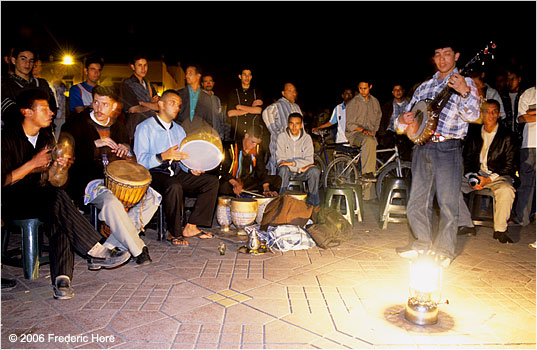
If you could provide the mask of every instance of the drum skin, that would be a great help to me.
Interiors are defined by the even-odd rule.
[[[217,167],[222,162],[224,155],[223,146],[220,137],[212,133],[203,131],[201,132],[193,133],[185,137],[181,143],[179,151],[189,154],[189,158],[181,160],[184,165],[190,169],[195,170],[209,171]]]
[[[426,143],[432,136],[435,132],[437,127],[438,121],[438,117],[431,109],[430,104],[430,100],[422,100],[417,103],[412,109],[415,115],[414,118],[418,120],[419,126],[418,130],[415,135],[407,134],[407,135],[412,142],[418,145],[422,145]]]
[[[127,160],[117,160],[110,163],[105,169],[105,177],[104,182],[106,187],[111,190],[114,195],[120,200],[126,209],[129,209],[136,205],[142,198],[146,192],[151,182],[151,176],[148,170],[141,165],[135,162]]]

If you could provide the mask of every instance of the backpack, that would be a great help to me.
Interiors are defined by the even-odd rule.
[[[315,223],[306,228],[307,231],[318,246],[323,249],[331,248],[337,246],[342,242],[346,241],[352,238],[353,233],[351,225],[340,212],[332,208],[322,207],[318,212],[314,214],[312,218]]]
[[[309,205],[302,201],[284,194],[277,197],[268,204],[265,208],[260,226],[260,231],[267,231],[268,226],[274,226],[286,224],[295,225],[303,227],[311,217],[313,212],[315,211],[313,206]]]

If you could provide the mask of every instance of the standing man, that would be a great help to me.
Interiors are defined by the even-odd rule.
[[[16,100],[18,96],[22,91],[30,89],[36,89],[43,90],[49,97],[49,106],[53,113],[56,113],[57,108],[54,94],[47,81],[41,78],[36,78],[32,76],[32,72],[36,59],[34,50],[27,48],[14,48],[10,61],[13,66],[13,74],[9,74],[7,78],[2,79],[1,88],[1,117],[3,125],[18,125],[22,121],[19,107],[16,106]]]
[[[59,167],[69,167],[73,160],[63,157],[51,162],[51,146],[55,141],[47,129],[51,125],[53,115],[48,103],[49,94],[39,89],[29,89],[20,93],[17,99],[17,104],[23,117],[22,123],[2,128],[1,143],[2,149],[1,164],[2,186],[2,220],[38,218],[45,223],[46,233],[49,239],[50,275],[53,286],[53,295],[55,299],[70,299],[75,295],[71,284],[74,266],[74,251],[88,259],[88,266],[95,269],[116,267],[126,262],[132,256],[126,251],[120,252],[106,248],[98,242],[103,238],[76,208],[67,193],[61,189],[50,185],[46,180],[52,178]]]
[[[92,92],[93,88],[98,84],[104,64],[103,60],[101,58],[91,57],[86,59],[85,64],[84,73],[86,77],[86,80],[73,86],[69,89],[69,107],[71,114],[77,114],[83,111],[86,107],[90,107],[93,101]]]
[[[227,124],[225,124],[221,102],[218,96],[216,96],[213,90],[215,85],[212,75],[203,75],[201,84],[202,88],[202,91],[208,95],[209,95],[211,103],[211,109],[213,114],[212,119],[212,124],[214,128],[219,134],[221,139],[224,140],[226,132],[226,128]]]
[[[201,84],[201,80],[202,72],[200,67],[196,65],[189,65],[186,69],[185,78],[187,86],[179,90],[178,93],[181,99],[181,106],[176,120],[184,129],[187,134],[200,127],[207,124],[214,128],[213,121],[213,114],[211,98],[208,94],[202,93]]]
[[[404,110],[408,104],[409,99],[405,97],[405,90],[401,84],[397,83],[393,86],[392,92],[393,98],[382,105],[382,117],[379,128],[378,135],[378,141],[382,148],[391,148],[395,145],[398,146],[401,157],[406,160],[411,158],[411,149],[413,145],[411,141],[404,135],[400,135],[395,132],[395,121],[400,114],[404,112]]]
[[[159,111],[157,115],[142,122],[136,130],[134,141],[134,150],[138,162],[149,170],[152,176],[152,185],[162,196],[162,202],[168,229],[171,235],[168,239],[172,245],[189,245],[185,238],[197,236],[202,239],[210,239],[213,235],[201,231],[198,226],[211,226],[218,193],[218,177],[198,170],[189,170],[179,161],[186,159],[189,155],[178,150],[182,141],[186,136],[184,129],[174,121],[181,105],[181,98],[176,90],[166,90],[158,102]],[[184,200],[183,192],[197,197],[197,201],[185,227],[182,228]]]
[[[314,206],[320,206],[319,189],[320,170],[314,164],[313,156],[314,154],[314,148],[311,136],[306,133],[303,127],[303,118],[301,114],[297,113],[291,113],[288,118],[288,127],[285,132],[279,135],[277,141],[276,159],[278,166],[278,174],[282,180],[282,185],[279,193],[282,193],[286,190],[291,179],[302,180],[306,180],[308,185],[308,196],[307,203]]]
[[[262,116],[266,126],[270,132],[270,142],[269,146],[270,154],[270,158],[267,165],[268,170],[271,175],[275,175],[277,171],[276,153],[278,136],[285,131],[288,126],[288,116],[292,113],[297,113],[302,114],[300,107],[295,103],[297,96],[297,92],[295,86],[291,83],[285,83],[282,93],[282,97],[274,103],[270,105],[263,111]]]
[[[515,223],[527,226],[530,222],[531,211],[534,203],[535,197],[536,167],[536,89],[535,86],[526,90],[520,97],[518,108],[518,114],[517,122],[523,126],[523,139],[520,151],[520,179],[521,183],[518,189],[518,196],[515,213],[516,213]]]
[[[142,121],[155,115],[158,108],[157,104],[159,97],[155,89],[145,78],[148,71],[148,62],[145,55],[140,54],[134,56],[131,62],[130,67],[133,72],[132,76],[123,81],[120,87],[120,95],[124,110],[127,129],[131,145],[136,127]]]
[[[507,71],[507,80],[506,84],[507,90],[501,97],[505,109],[506,117],[503,121],[508,128],[517,135],[520,141],[522,140],[522,131],[517,122],[519,100],[523,91],[521,86],[522,78],[520,69],[512,65]]]
[[[251,85],[252,77],[252,73],[250,69],[244,68],[238,76],[241,82],[241,87],[231,91],[228,97],[228,108],[227,115],[231,122],[231,134],[233,141],[238,141],[242,140],[245,133],[255,123],[260,121],[263,103],[261,93],[253,87]]]
[[[115,160],[132,158],[127,132],[125,126],[117,120],[117,114],[121,110],[116,92],[111,87],[95,86],[92,92],[93,96],[92,109],[87,109],[75,116],[65,125],[64,130],[72,135],[76,141],[75,154],[75,161],[69,172],[70,179],[68,190],[76,203],[85,204],[93,204],[100,210],[99,219],[107,224],[111,233],[104,247],[119,247],[130,252],[138,266],[149,264],[151,260],[147,247],[144,242],[139,236],[139,232],[143,230],[143,225],[149,222],[158,208],[161,196],[149,187],[143,199],[127,212],[121,202],[109,189],[104,186],[103,174],[106,163],[103,159],[103,155],[107,155],[106,160],[110,162]]]
[[[346,135],[349,142],[352,146],[361,147],[361,158],[362,178],[367,181],[374,182],[375,178],[374,173],[376,165],[376,149],[377,143],[375,135],[379,127],[382,114],[379,102],[374,96],[370,95],[370,91],[373,85],[368,81],[361,80],[358,85],[359,94],[354,97],[348,104],[347,108]],[[365,198],[367,198],[367,191]]]
[[[345,135],[346,119],[346,108],[349,102],[353,97],[353,93],[352,89],[345,89],[342,94],[343,102],[337,105],[334,109],[331,117],[329,121],[317,127],[312,129],[312,133],[316,133],[318,130],[322,129],[327,128],[337,123],[336,143],[349,143]]]
[[[479,98],[476,87],[471,78],[466,78],[459,74],[456,63],[460,55],[452,43],[441,43],[436,46],[433,58],[437,71],[431,79],[424,82],[416,90],[405,112],[400,115],[396,122],[396,130],[410,134],[416,133],[419,126],[411,109],[417,102],[426,99],[434,99],[439,92],[448,86],[454,90],[446,105],[439,114],[438,125],[434,134],[428,142],[414,147],[412,158],[412,184],[407,209],[407,216],[413,232],[418,238],[407,248],[396,249],[399,255],[405,258],[417,258],[419,254],[433,252],[442,266],[447,267],[455,257],[455,248],[458,225],[458,211],[463,169],[462,154],[462,140],[466,134],[469,122],[477,120],[480,115]],[[433,229],[432,224],[433,200],[436,195],[440,210],[440,221],[438,234],[433,243]]]
[[[483,105],[481,112],[483,119],[483,125],[474,124],[469,126],[469,130],[464,142],[463,157],[465,179],[463,179],[459,204],[459,234],[469,233],[475,235],[475,230],[470,213],[463,199],[462,193],[467,193],[485,188],[489,189],[493,192],[494,202],[494,239],[498,239],[502,243],[514,243],[508,235],[508,222],[515,197],[515,190],[512,184],[515,174],[517,160],[516,156],[518,148],[516,137],[511,131],[504,126],[497,123],[500,116],[500,102],[489,98]]]

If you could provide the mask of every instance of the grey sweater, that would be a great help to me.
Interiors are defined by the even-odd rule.
[[[285,132],[279,135],[277,141],[276,160],[278,165],[283,161],[294,162],[294,165],[289,167],[292,172],[298,173],[299,169],[314,163],[313,159],[314,157],[314,149],[312,140],[309,134],[305,133],[304,128],[300,132],[299,140],[294,141],[291,137],[289,129],[288,127]]]

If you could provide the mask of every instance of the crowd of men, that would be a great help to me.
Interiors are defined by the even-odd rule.
[[[51,127],[58,104],[50,85],[31,73],[37,57],[32,49],[14,49],[9,60],[12,73],[2,78],[2,220],[39,217],[44,221],[51,246],[51,276],[55,299],[70,299],[74,294],[71,284],[75,251],[86,258],[90,269],[111,268],[123,264],[131,258],[137,267],[151,263],[148,248],[139,236],[161,203],[165,215],[169,244],[186,247],[189,238],[212,239],[212,234],[201,229],[212,225],[218,195],[242,196],[247,191],[273,197],[286,190],[291,179],[307,182],[307,203],[314,206],[320,206],[319,184],[321,171],[314,164],[314,142],[304,127],[304,116],[298,103],[296,86],[289,82],[282,85],[281,98],[267,106],[261,92],[252,85],[253,71],[246,67],[239,72],[240,85],[232,90],[224,104],[215,94],[213,75],[205,74],[197,64],[185,67],[186,86],[178,90],[165,90],[160,97],[147,79],[148,59],[143,55],[134,56],[129,64],[133,74],[123,81],[119,91],[98,84],[104,63],[100,58],[87,58],[84,71],[86,80],[69,88],[69,115],[60,131],[71,134],[76,141],[74,157],[51,159],[51,152],[59,133],[59,126]],[[347,143],[362,149],[361,165],[363,181],[375,181],[376,148],[399,145],[404,158],[412,159],[412,183],[407,216],[416,239],[396,251],[405,258],[415,258],[422,254],[433,254],[445,267],[454,259],[456,234],[476,234],[462,193],[488,188],[494,195],[494,238],[503,243],[513,242],[508,233],[509,225],[528,225],[534,212],[535,174],[535,87],[521,90],[521,73],[514,69],[508,70],[506,93],[497,91],[485,83],[483,71],[463,78],[455,66],[460,55],[453,43],[440,43],[432,52],[437,71],[433,77],[417,86],[409,99],[401,82],[392,86],[393,98],[382,105],[371,93],[374,84],[368,80],[359,80],[356,94],[350,86],[342,91],[342,103],[336,106],[329,121],[317,125],[312,132],[336,125],[336,143]],[[117,159],[130,159],[145,167],[151,173],[152,183],[143,200],[127,212],[117,197],[103,185],[104,166]],[[215,170],[189,169],[181,161],[193,156],[179,150],[182,140],[198,129],[211,127],[224,142],[223,162]],[[426,144],[413,146],[406,135],[416,133],[416,122],[412,108],[418,101],[434,98],[447,85],[454,91],[440,115],[436,132]],[[81,213],[89,203],[99,208],[99,219],[109,227],[110,235],[104,240]],[[46,182],[60,166],[69,167],[69,179],[63,187],[52,186]],[[431,214],[435,196],[441,209],[439,234],[433,237]],[[183,217],[185,196],[198,198],[186,222]]]

